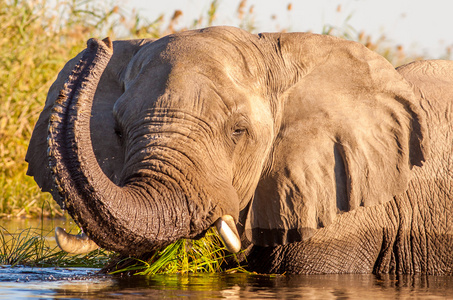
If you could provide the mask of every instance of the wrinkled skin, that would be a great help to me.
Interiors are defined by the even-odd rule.
[[[116,41],[110,50],[109,42],[91,41],[86,50],[67,63],[50,89],[46,104],[33,133],[26,159],[29,163],[29,172],[45,192],[51,192],[57,202],[68,211],[90,239],[100,246],[128,255],[141,255],[182,238],[197,238],[226,215],[236,225],[251,268],[260,272],[291,273],[340,273],[391,272],[451,274],[453,263],[452,144],[453,63],[446,61],[417,62],[395,69],[383,58],[359,44],[331,37],[304,33],[281,33],[253,35],[236,28],[214,27],[169,36],[156,40]],[[82,64],[72,71],[81,58]]]

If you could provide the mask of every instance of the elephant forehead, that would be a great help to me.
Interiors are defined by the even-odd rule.
[[[181,65],[173,67],[169,74],[166,86],[166,93],[170,95],[175,95],[189,101],[192,99],[200,101],[204,104],[216,102],[224,106],[229,111],[236,106],[245,101],[251,95],[257,93],[252,88],[244,86],[245,82],[237,80],[234,70],[225,69],[213,66],[198,65],[194,66]]]
[[[224,28],[212,28],[201,30],[189,31],[165,37],[149,45],[135,57],[135,65],[139,68],[160,65],[167,65],[172,73],[181,72],[195,72],[202,73],[214,80],[216,78],[223,75],[228,75],[238,81],[257,81],[265,74],[264,58],[262,50],[256,43],[256,36],[250,34],[244,31],[233,28],[226,27]]]
[[[256,50],[252,50],[252,44],[243,37],[238,37],[242,32],[225,33],[213,35],[214,32],[193,31],[185,34],[180,34],[163,38],[149,45],[137,54],[126,71],[125,82],[126,91],[115,107],[115,111],[128,110],[134,113],[148,110],[152,108],[164,108],[188,111],[199,116],[218,119],[236,112],[247,114],[253,109],[257,99],[264,94],[262,90],[265,85],[260,81],[261,76],[256,76],[259,66]]]
[[[252,80],[238,80],[237,71],[234,67],[200,64],[189,64],[184,59],[158,66],[153,66],[142,71],[138,78],[134,79],[134,84],[130,89],[133,94],[137,94],[145,96],[147,103],[154,103],[158,106],[182,107],[188,105],[192,110],[213,108],[210,106],[219,107],[226,112],[232,111],[239,105],[243,105],[250,98],[254,95],[260,94],[259,89],[254,86]]]
[[[250,89],[246,90],[224,75],[213,78],[202,72],[187,69],[183,70],[177,68],[167,73],[166,78],[156,79],[156,75],[152,72],[143,72],[126,90],[114,106],[114,115],[119,119],[128,123],[127,118],[134,122],[140,115],[150,116],[167,112],[180,112],[215,126],[216,124],[221,125],[232,115],[237,114],[248,116],[253,119],[252,115],[259,114],[258,111],[263,110],[264,101]]]

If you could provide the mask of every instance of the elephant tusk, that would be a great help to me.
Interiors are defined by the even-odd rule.
[[[241,244],[234,220],[232,216],[228,215],[224,215],[218,219],[215,223],[218,232],[227,250],[232,253],[238,253],[241,249]]]
[[[78,235],[73,235],[65,232],[65,230],[59,227],[56,227],[55,232],[55,238],[58,246],[62,250],[68,253],[75,254],[81,254],[90,252],[99,248],[99,246],[92,241],[84,232]]]

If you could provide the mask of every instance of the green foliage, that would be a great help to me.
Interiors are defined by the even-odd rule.
[[[0,213],[4,215],[22,215],[37,214],[47,201],[50,215],[58,211],[49,195],[41,193],[32,178],[25,175],[27,167],[24,158],[33,127],[45,102],[46,93],[58,72],[69,58],[84,47],[84,41],[95,29],[82,22],[84,18],[81,13],[69,14],[65,22],[50,13],[55,9],[59,12],[63,7],[59,4],[55,7],[50,7],[45,0],[25,1],[0,0],[0,23],[2,34],[0,38],[0,177]],[[76,7],[68,7],[75,12]],[[72,24],[69,28],[66,24]]]
[[[190,240],[182,239],[168,246],[164,249],[153,254],[150,259],[144,260],[133,258],[129,258],[125,259],[135,262],[126,267],[110,272],[114,274],[132,272],[138,275],[173,274],[176,273],[193,273],[206,272],[210,273],[226,271],[231,272],[246,272],[241,266],[233,269],[223,270],[222,263],[227,258],[235,255],[227,253],[214,229],[210,229],[206,234],[206,236],[198,240]]]
[[[42,229],[37,229],[29,228],[13,233],[8,232],[5,228],[0,227],[0,266],[7,266],[14,267],[19,265],[37,267],[74,267],[99,268],[105,265],[111,257],[111,253],[101,250],[97,250],[85,255],[71,255],[59,250],[57,246],[51,247],[49,244],[49,238],[54,232],[44,233]]]

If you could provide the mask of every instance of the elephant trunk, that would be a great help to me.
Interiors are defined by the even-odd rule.
[[[191,223],[188,204],[188,200],[182,191],[173,182],[162,182],[157,179],[142,178],[121,187],[113,183],[103,172],[97,162],[91,142],[90,131],[90,118],[93,99],[99,80],[113,53],[112,42],[108,39],[102,41],[91,39],[80,62],[74,69],[56,101],[50,117],[48,133],[48,155],[55,184],[62,197],[65,208],[91,239],[99,246],[125,254],[138,255],[164,246],[182,237],[187,237],[190,233]]]

